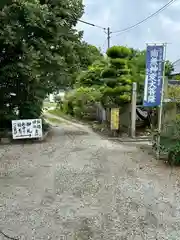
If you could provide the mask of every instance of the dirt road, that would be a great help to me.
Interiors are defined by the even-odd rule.
[[[45,239],[59,240],[63,239],[70,240],[86,240],[91,239],[95,240],[126,239],[130,240],[153,239],[180,239],[180,180],[177,176],[178,170],[172,171],[162,163],[157,162],[134,146],[120,144],[111,142],[95,134],[68,124],[61,124],[61,126],[53,129],[53,133],[46,142],[38,144],[4,146],[0,146],[0,230],[11,237],[29,240],[33,239],[38,240]],[[8,239],[0,233],[0,239]]]

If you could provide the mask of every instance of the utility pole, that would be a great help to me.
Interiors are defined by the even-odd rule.
[[[107,36],[108,46],[108,50],[110,47],[110,37],[111,31],[110,33],[110,28],[108,26],[107,31]]]

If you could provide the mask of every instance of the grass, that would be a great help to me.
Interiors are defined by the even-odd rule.
[[[62,122],[62,121],[56,118],[54,118],[48,117],[47,120],[52,123],[54,123],[61,124]]]
[[[65,114],[60,110],[58,109],[55,109],[47,111],[51,114],[61,117],[63,117]]]
[[[56,103],[44,102],[43,107],[45,108],[56,107],[57,104]]]
[[[59,109],[55,108],[56,109],[50,110],[47,112],[58,117],[61,117],[67,120],[71,120],[69,121],[75,120],[73,117],[64,113]]]

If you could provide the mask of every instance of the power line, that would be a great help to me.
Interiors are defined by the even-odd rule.
[[[111,33],[110,28],[103,27],[86,21],[82,20],[78,20],[79,22],[95,27],[99,28],[105,30],[103,31],[107,34],[108,44],[108,49],[110,46],[110,42],[111,34],[115,33],[119,33],[115,36],[119,36],[122,32],[128,31],[136,27],[145,22],[153,17],[157,15],[161,12],[163,11],[176,1],[178,0],[171,0],[162,7],[155,12],[150,15],[144,19],[131,26],[128,27],[117,31],[112,32]]]
[[[119,34],[121,33],[132,29],[136,27],[150,19],[166,9],[168,7],[176,1],[178,0],[170,0],[169,2],[155,12],[144,19],[131,26],[128,27],[117,31],[112,32],[115,33],[120,33],[115,36],[117,36],[121,35]]]
[[[109,27],[106,28],[92,23],[82,20],[77,20],[80,22],[91,26],[99,28],[103,30],[105,31],[103,32],[107,35],[108,49],[110,46],[110,40],[111,36],[110,36],[112,32],[111,32]]]
[[[177,60],[172,63],[174,65],[179,62],[180,62],[180,59]]]
[[[85,20],[77,20],[80,22],[91,26],[96,27],[101,29],[106,30],[106,28],[92,23],[84,21]]]

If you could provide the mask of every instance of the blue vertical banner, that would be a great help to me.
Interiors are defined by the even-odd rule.
[[[146,107],[151,107],[160,106],[161,102],[162,89],[163,85],[163,80],[164,60],[164,45],[149,45],[147,46],[146,59],[146,76],[144,90],[144,98],[143,105]]]

